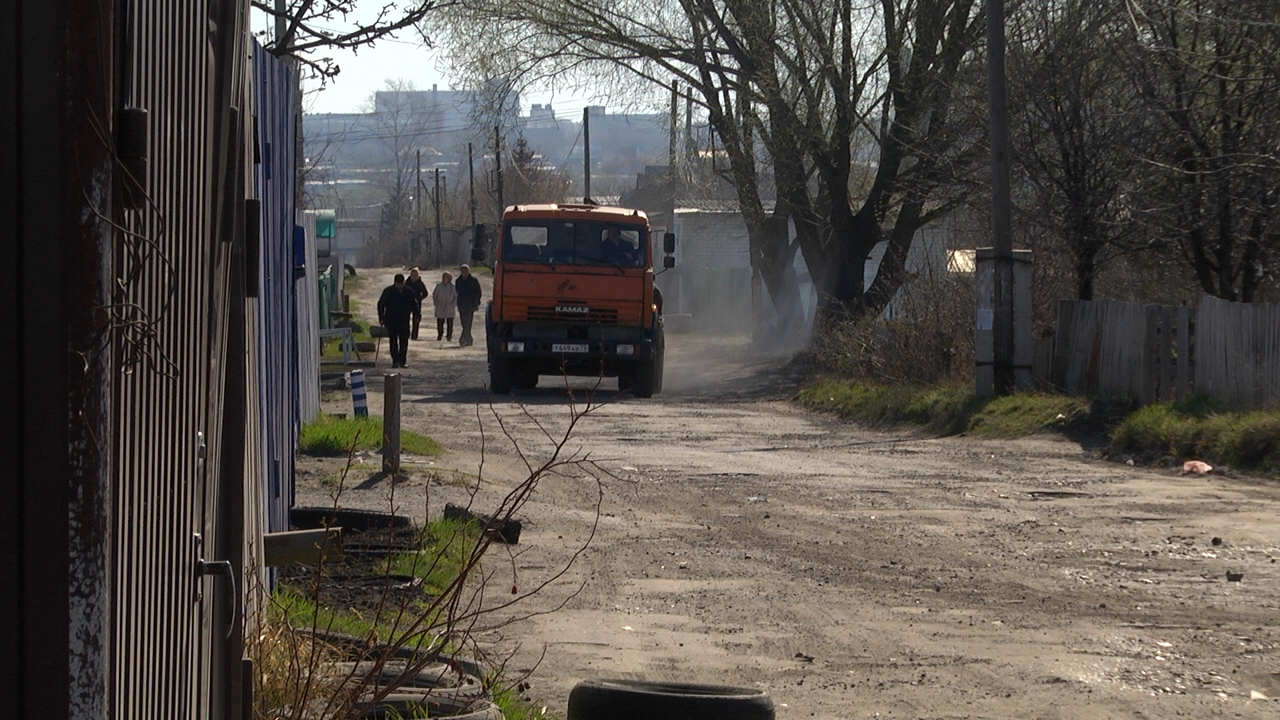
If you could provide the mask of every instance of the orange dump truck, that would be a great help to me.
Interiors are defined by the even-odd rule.
[[[500,393],[536,387],[540,375],[617,377],[619,389],[646,398],[661,390],[664,352],[661,297],[654,284],[654,247],[647,216],[639,210],[592,205],[544,204],[512,206],[504,213],[495,243],[494,290],[485,317],[491,392]],[[662,239],[662,266],[674,267],[674,234],[666,233]]]

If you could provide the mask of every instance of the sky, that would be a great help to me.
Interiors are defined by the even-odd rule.
[[[382,40],[375,47],[362,49],[358,54],[347,51],[327,51],[342,68],[336,80],[331,81],[321,90],[310,92],[319,85],[318,80],[306,88],[305,113],[345,113],[360,112],[372,93],[384,88],[385,79],[403,79],[411,81],[419,90],[430,90],[434,84],[441,90],[460,89],[438,69],[436,52],[408,40]],[[580,116],[583,106],[608,103],[580,94],[545,92],[521,95],[521,114],[528,114],[530,105],[551,103],[558,117]]]

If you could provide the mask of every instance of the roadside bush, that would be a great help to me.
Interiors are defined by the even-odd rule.
[[[1280,413],[1261,411],[1247,413],[1215,412],[1211,404],[1202,397],[1181,403],[1162,403],[1142,407],[1120,422],[1111,435],[1111,448],[1115,452],[1132,454],[1146,462],[1199,459],[1218,464],[1228,464],[1239,469],[1253,469],[1274,472],[1280,470]]]
[[[301,427],[299,442],[299,452],[307,455],[336,457],[346,455],[353,450],[368,450],[380,448],[383,442],[383,426],[381,418],[371,416],[347,418],[342,418],[322,413],[312,422]],[[401,430],[401,452],[417,455],[436,456],[442,453],[439,445],[432,439],[417,433]]]
[[[903,385],[931,385],[967,381],[972,375],[974,346],[973,320],[975,305],[972,279],[956,274],[930,271],[922,273],[907,283],[880,317],[817,328],[812,345],[815,363],[822,371],[838,377]]]
[[[987,437],[1019,437],[1046,431],[1074,431],[1094,417],[1091,404],[1083,399],[1044,393],[1023,393],[986,400],[976,398],[970,387],[956,383],[927,386],[892,385],[824,379],[804,388],[797,397],[798,402],[811,409],[827,411],[869,426],[910,424],[938,434],[969,434]]]

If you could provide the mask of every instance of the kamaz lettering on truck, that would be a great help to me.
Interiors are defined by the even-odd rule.
[[[540,375],[616,377],[620,391],[630,391],[635,397],[649,397],[661,390],[665,347],[660,294],[654,284],[654,247],[647,216],[638,210],[590,205],[547,204],[513,206],[504,212],[495,248],[494,291],[486,315],[487,345],[491,391],[500,394],[536,387]],[[674,235],[667,232],[662,239],[663,267],[673,267]]]

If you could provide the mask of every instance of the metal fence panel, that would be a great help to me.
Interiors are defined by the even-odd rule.
[[[258,368],[266,489],[267,531],[274,532],[288,530],[288,511],[293,503],[294,457],[299,418],[298,370],[299,362],[294,259],[296,136],[295,83],[289,66],[268,53],[255,40],[253,48],[254,87],[253,108],[257,144],[254,197],[258,199],[261,212],[259,247],[259,290],[256,306],[262,342],[258,359]]]
[[[126,4],[122,43],[127,73],[119,79],[125,106],[146,109],[149,118],[146,199],[140,210],[127,212],[118,240],[116,277],[127,330],[118,340],[117,450],[114,554],[113,717],[204,717],[208,711],[208,602],[213,581],[196,576],[196,560],[206,555],[203,539],[210,494],[209,452],[218,446],[211,434],[211,387],[219,386],[212,359],[219,349],[218,324],[210,305],[222,286],[214,275],[223,249],[215,233],[214,189],[217,185],[216,145],[218,81],[211,44],[209,8],[202,2],[180,4],[140,1]]]

